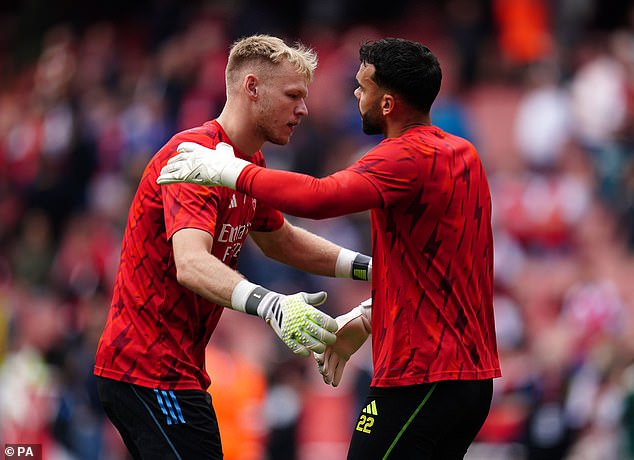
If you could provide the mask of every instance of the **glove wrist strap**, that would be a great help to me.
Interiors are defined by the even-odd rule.
[[[370,281],[372,274],[372,258],[366,255],[359,253],[355,258],[352,264],[352,279],[357,280]]]
[[[335,267],[335,276],[341,278],[349,278],[357,280],[371,280],[372,262],[372,258],[366,255],[343,248],[342,248],[338,255]]]
[[[270,292],[268,289],[258,286],[249,294],[245,306],[245,311],[247,314],[263,316],[263,312],[259,312],[258,310],[263,299]]]
[[[270,291],[257,284],[252,283],[247,280],[241,280],[234,288],[231,298],[231,308],[238,311],[253,315],[257,315],[257,309],[261,301],[264,297]]]

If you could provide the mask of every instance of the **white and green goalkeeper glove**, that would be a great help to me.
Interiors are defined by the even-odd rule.
[[[181,182],[210,186],[224,186],[235,189],[238,177],[244,168],[251,163],[245,160],[235,157],[233,149],[229,144],[222,142],[216,145],[214,150],[193,142],[183,142],[177,148],[178,154],[169,159],[167,163],[162,169],[157,181],[159,185]]]
[[[285,295],[274,292],[243,279],[235,287],[231,297],[232,308],[250,314],[260,316],[269,324],[281,340],[296,354],[303,356],[309,356],[310,352],[323,353],[327,345],[333,344],[336,340],[337,322],[328,315],[315,308],[325,302],[327,295],[324,291],[310,294],[302,292],[291,295]]]
[[[319,370],[323,377],[325,383],[330,384],[334,387],[338,386],[343,375],[344,367],[352,355],[364,344],[371,332],[371,323],[372,303],[371,299],[367,299],[349,312],[334,319],[339,327],[336,335],[337,339],[335,343],[327,346],[323,353],[313,353],[317,362]]]

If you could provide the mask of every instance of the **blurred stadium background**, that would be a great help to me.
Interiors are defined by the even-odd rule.
[[[310,114],[287,147],[264,146],[269,165],[322,176],[348,165],[379,139],[362,135],[353,91],[361,41],[392,35],[423,41],[439,56],[444,72],[443,87],[432,113],[434,124],[470,139],[478,147],[489,176],[493,193],[496,270],[495,308],[504,377],[496,381],[492,413],[466,458],[495,460],[634,459],[634,5],[625,0],[393,0],[385,3],[371,0],[100,1],[4,1],[0,3],[0,443],[42,443],[45,459],[125,460],[125,449],[98,407],[92,375],[93,354],[108,307],[127,208],[145,162],[174,133],[216,116],[224,101],[223,70],[230,42],[250,33],[268,33],[303,42],[317,50],[321,61],[308,100]],[[227,310],[209,347],[210,389],[218,412],[227,460],[335,460],[344,458],[360,396],[368,383],[371,363],[368,343],[352,359],[340,388],[325,387],[312,361],[293,357],[261,321]],[[328,289],[330,297],[325,309],[336,316],[370,295],[366,284],[308,276],[263,259],[253,247],[246,246],[239,269],[252,280],[281,291]],[[346,246],[370,252],[368,217],[366,213],[323,221],[291,220]]]

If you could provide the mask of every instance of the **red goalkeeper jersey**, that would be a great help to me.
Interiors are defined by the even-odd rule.
[[[443,380],[472,380],[493,378],[501,375],[497,351],[492,299],[493,283],[493,242],[491,224],[491,198],[484,170],[475,148],[467,141],[431,126],[410,129],[400,137],[386,139],[349,168],[322,179],[281,171],[276,171],[248,166],[239,177],[238,188],[284,212],[305,217],[324,218],[371,209],[373,270],[372,346],[374,370],[372,385],[382,387],[410,385]]]
[[[211,121],[200,127],[177,134],[152,158],[145,170],[130,208],[112,300],[106,324],[98,346],[94,371],[96,375],[152,388],[166,389],[206,389],[211,381],[205,369],[205,349],[224,308],[210,302],[178,284],[170,238],[175,232],[184,228],[202,229],[214,236],[212,254],[232,268],[236,268],[239,252],[250,229],[267,232],[280,228],[283,222],[281,214],[253,198],[227,188],[177,184],[158,186],[156,181],[161,169],[183,141],[197,142],[208,147],[213,147],[220,142],[232,144],[217,122]],[[258,165],[264,165],[263,155],[259,151],[252,157],[243,156],[236,149],[236,155]]]

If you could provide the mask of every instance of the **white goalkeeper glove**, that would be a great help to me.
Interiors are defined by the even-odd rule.
[[[302,292],[291,295],[285,295],[274,292],[243,279],[236,286],[233,291],[231,301],[233,309],[260,316],[269,324],[281,340],[296,354],[303,356],[309,356],[311,351],[318,353],[323,353],[327,346],[334,343],[336,339],[337,322],[328,315],[315,308],[325,302],[328,293],[323,291],[311,294]]]
[[[182,142],[177,149],[178,154],[169,159],[166,165],[162,168],[161,173],[156,182],[161,185],[182,182],[210,186],[226,186],[235,190],[238,177],[244,168],[251,163],[245,160],[235,157],[233,149],[229,144],[222,142],[216,145],[214,150],[193,142]]]
[[[325,383],[337,387],[341,380],[345,365],[352,355],[364,344],[371,332],[371,321],[372,303],[371,299],[367,299],[349,312],[334,319],[339,327],[336,334],[337,340],[333,345],[328,345],[323,353],[313,353],[317,362],[319,370],[323,377]]]

